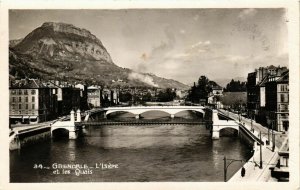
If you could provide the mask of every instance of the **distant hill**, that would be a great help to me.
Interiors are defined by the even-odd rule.
[[[44,79],[55,79],[73,82],[77,81],[91,83],[96,83],[111,86],[111,85],[128,86],[143,86],[165,88],[187,89],[188,86],[177,81],[169,79],[165,79],[157,76],[144,73],[138,73],[126,68],[122,68],[114,64],[110,55],[100,40],[94,35],[87,30],[76,27],[70,24],[49,22],[46,22],[27,35],[24,39],[14,40],[10,40],[9,55],[9,71],[11,80],[17,78],[32,77]],[[117,83],[112,81],[122,81]]]

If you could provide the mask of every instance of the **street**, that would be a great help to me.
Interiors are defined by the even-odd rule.
[[[286,133],[284,134],[281,132],[273,131],[275,135],[275,145],[279,150],[283,143],[288,136],[288,132],[284,132]],[[260,124],[255,122],[255,120],[252,120],[252,125],[254,130],[255,130],[258,134],[260,130],[262,134],[262,137],[268,138],[268,128],[263,126]],[[223,109],[220,109],[220,111],[224,113],[224,114],[237,120],[239,119],[239,115],[228,111]],[[241,120],[241,123],[245,123],[246,126],[251,126],[251,119],[240,116]],[[270,136],[270,141],[272,141],[272,131],[271,129],[269,130]]]

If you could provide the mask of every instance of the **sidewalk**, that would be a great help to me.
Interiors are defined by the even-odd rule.
[[[272,130],[267,128],[268,127],[263,126],[260,124],[255,122],[255,120],[252,120],[252,126],[255,131],[255,133],[256,137],[260,130],[263,134],[262,133],[262,137],[268,137],[268,131],[269,129],[270,137],[270,141],[272,141],[272,134],[271,136]],[[282,145],[284,141],[288,136],[288,132],[285,132],[285,134],[281,133],[283,132],[278,132],[274,130],[273,132],[275,135],[275,146],[279,149]],[[241,123],[245,123],[245,127],[247,127],[250,131],[251,127],[251,119],[240,116],[241,118]],[[224,115],[228,115],[233,118],[237,120],[239,119],[239,115],[222,109],[219,111],[223,112]]]
[[[232,182],[239,182],[244,181],[248,182],[261,181],[277,181],[271,177],[271,172],[269,168],[275,166],[277,162],[279,156],[278,154],[278,150],[285,149],[288,144],[288,133],[282,134],[281,132],[273,131],[276,136],[275,141],[275,149],[272,153],[272,147],[273,145],[272,138],[270,138],[270,144],[268,145],[265,143],[262,146],[262,169],[259,168],[260,164],[260,146],[255,143],[254,152],[253,157],[246,162],[243,167],[245,168],[246,172],[244,177],[241,176],[241,169],[235,173],[229,181]],[[254,130],[253,134],[259,138],[259,133],[262,132],[262,141],[265,142],[268,138],[268,129],[265,127],[259,124],[252,120],[252,126]],[[246,118],[242,117],[241,122],[250,132],[251,130],[251,120]],[[222,110],[223,114],[229,115],[231,117],[238,120],[238,115],[233,113]]]
[[[271,178],[270,171],[269,167],[273,167],[277,164],[276,163],[278,157],[277,150],[276,148],[274,152],[270,151],[272,150],[272,145],[270,146],[263,145],[265,146],[262,146],[262,169],[259,168],[260,162],[260,147],[258,146],[255,147],[255,152],[252,158],[248,160],[248,162],[244,164],[243,168],[244,167],[246,172],[244,177],[241,176],[241,169],[234,174],[232,177],[229,181],[232,182],[240,182],[245,181],[243,182],[268,181],[272,181],[273,179]]]

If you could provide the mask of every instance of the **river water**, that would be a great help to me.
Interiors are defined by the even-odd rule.
[[[212,140],[210,133],[204,126],[194,125],[147,125],[143,126],[110,126],[86,127],[84,130],[85,136],[76,140],[58,139],[54,139],[28,147],[23,148],[19,151],[10,151],[10,182],[91,182],[164,181],[178,181],[182,182],[189,181],[202,182],[223,181],[223,170],[224,164],[223,159],[225,154],[228,158],[247,160],[251,157],[251,148],[239,140],[239,137],[222,137],[218,140]],[[164,120],[168,119],[168,115],[161,112],[150,112],[142,115],[143,119],[147,119]],[[241,166],[241,162],[234,162],[228,169],[228,178],[232,176]],[[175,116],[195,120],[200,120],[194,113],[188,112],[181,112]],[[130,114],[120,114],[110,119],[132,119]],[[74,168],[77,163],[79,168]]]

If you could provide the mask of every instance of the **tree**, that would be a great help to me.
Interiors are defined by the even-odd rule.
[[[207,100],[208,96],[209,93],[212,92],[212,86],[217,85],[215,82],[211,81],[205,76],[200,76],[198,80],[197,86],[194,82],[194,85],[189,91],[187,98],[187,100],[191,101],[195,103],[198,103],[203,99]]]
[[[176,93],[171,90],[173,89],[167,88],[166,90],[162,91],[159,92],[157,96],[158,101],[160,102],[164,102],[173,101],[176,96]]]
[[[121,91],[119,96],[120,102],[128,102],[132,100],[132,94],[128,92],[122,93]]]
[[[148,101],[152,101],[151,100],[152,97],[150,92],[148,92],[142,96],[142,100],[146,102]]]
[[[245,92],[246,90],[246,82],[235,81],[232,79],[226,86],[226,88],[224,88],[224,91],[227,92]]]

